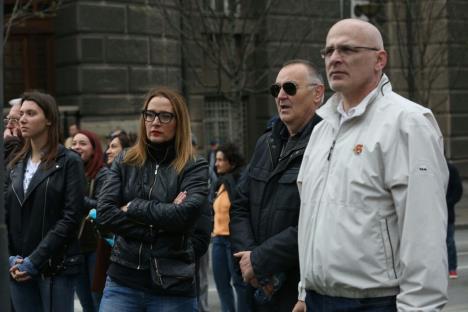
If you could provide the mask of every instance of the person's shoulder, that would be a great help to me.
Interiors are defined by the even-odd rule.
[[[80,154],[72,149],[65,148],[63,145],[59,145],[58,150],[58,155],[59,157],[62,156],[68,161],[72,161],[74,162],[78,161],[82,162]]]

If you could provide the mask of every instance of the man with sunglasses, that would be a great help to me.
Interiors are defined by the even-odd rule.
[[[291,311],[297,300],[297,284],[299,280],[299,269],[297,243],[297,228],[300,201],[296,180],[304,151],[313,128],[321,119],[314,113],[323,100],[324,90],[323,80],[316,67],[306,60],[293,60],[284,64],[270,90],[275,100],[279,117],[267,131],[258,140],[246,173],[242,179],[231,207],[230,232],[234,255],[238,259],[243,279],[251,285],[252,308],[256,311]]]
[[[316,113],[324,119],[314,130],[307,147],[298,177],[301,205],[298,234],[301,277],[299,299],[305,299],[308,311],[441,311],[447,299],[447,256],[445,245],[447,214],[445,201],[448,173],[443,151],[443,137],[431,111],[393,92],[389,79],[383,72],[387,59],[381,34],[372,24],[363,21],[347,19],[338,22],[329,30],[322,54],[330,87],[336,92]]]

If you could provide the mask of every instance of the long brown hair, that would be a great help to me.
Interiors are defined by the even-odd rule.
[[[44,153],[41,157],[41,162],[43,162],[46,168],[49,168],[54,162],[56,158],[61,137],[59,121],[59,111],[55,99],[49,94],[33,90],[24,93],[21,97],[21,105],[26,101],[31,101],[37,104],[43,112],[46,118],[50,124],[47,129],[47,141],[44,149]],[[24,159],[31,150],[31,139],[26,137],[24,146],[12,160],[9,164],[9,167],[14,166],[19,160]]]
[[[73,138],[78,134],[85,135],[89,140],[93,148],[93,154],[91,158],[87,162],[85,165],[85,176],[91,179],[94,179],[96,175],[99,171],[104,165],[103,157],[103,153],[101,143],[98,137],[94,132],[82,129],[80,129]]]
[[[163,97],[169,100],[174,110],[176,122],[175,141],[175,149],[176,157],[171,164],[179,174],[181,172],[188,161],[193,157],[193,153],[191,141],[190,118],[187,106],[182,96],[172,89],[165,87],[157,87],[150,90],[147,94],[143,106],[143,110],[146,110],[148,105],[152,98],[157,97]],[[143,116],[140,116],[139,123],[139,127],[136,144],[128,150],[124,158],[124,163],[139,166],[143,166],[147,158],[147,139],[145,123]]]

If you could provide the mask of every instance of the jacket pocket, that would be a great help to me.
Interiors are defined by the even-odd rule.
[[[158,258],[152,255],[151,260],[151,265],[150,270],[151,272],[152,286],[157,290],[172,294],[182,294],[191,292],[195,286],[194,282],[195,272],[195,263],[189,263],[176,259]]]
[[[397,279],[398,277],[396,271],[395,258],[394,247],[390,238],[390,230],[388,225],[388,221],[385,217],[385,219],[380,220],[380,227],[382,242],[384,248],[386,263],[386,269],[389,279]]]

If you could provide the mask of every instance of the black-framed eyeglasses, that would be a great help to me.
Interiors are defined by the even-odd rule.
[[[364,50],[379,51],[380,49],[372,47],[359,46],[345,45],[338,45],[334,47],[332,46],[323,48],[320,52],[322,59],[329,58],[336,50],[340,55],[344,56],[348,56],[359,52],[362,50]]]
[[[275,98],[277,98],[282,87],[284,91],[286,91],[284,92],[290,96],[294,96],[297,92],[297,89],[300,88],[296,82],[292,81],[287,81],[282,84],[276,83],[271,85],[270,87],[270,91],[271,95]],[[312,83],[311,84],[307,84],[307,86],[316,86],[319,84]]]
[[[5,126],[10,122],[15,125],[19,123],[19,118],[5,117],[4,120],[4,124]]]
[[[175,115],[174,113],[162,111],[163,112],[156,112],[149,110],[143,110],[142,113],[144,120],[148,122],[152,122],[155,120],[156,116],[162,124],[166,124],[171,122],[174,117],[175,119]]]

